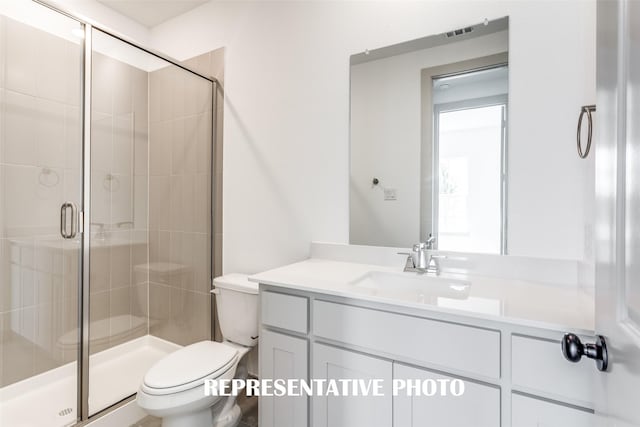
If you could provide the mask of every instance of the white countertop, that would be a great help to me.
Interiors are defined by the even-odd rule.
[[[550,329],[592,335],[594,330],[594,298],[577,287],[534,283],[528,281],[457,274],[443,274],[438,277],[454,284],[451,288],[462,288],[454,283],[468,283],[459,291],[444,288],[442,292],[430,289],[428,295],[417,294],[415,290],[394,289],[390,286],[383,289],[357,285],[357,281],[372,271],[407,275],[410,281],[416,273],[403,273],[401,268],[311,258],[301,262],[281,267],[251,276],[249,280],[263,284],[310,292],[321,293],[335,296],[421,309],[431,312],[441,312],[512,323],[523,326]]]

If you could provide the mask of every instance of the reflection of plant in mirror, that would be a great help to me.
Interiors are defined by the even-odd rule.
[[[442,162],[440,165],[439,191],[440,194],[453,194],[457,192],[458,186],[455,177],[453,177],[449,170],[449,162]]]

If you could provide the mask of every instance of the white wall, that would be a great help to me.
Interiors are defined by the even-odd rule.
[[[420,235],[422,215],[431,217],[431,212],[421,212],[421,175],[422,83],[421,70],[471,59],[506,52],[508,48],[508,32],[503,31],[493,34],[359,64],[351,67],[351,89],[350,210],[350,242],[354,244],[382,246],[407,247],[428,237]],[[397,189],[397,201],[385,201],[382,187]],[[381,180],[381,185],[374,189],[371,182],[374,175]]]
[[[526,147],[510,159],[510,167],[530,171],[526,179],[511,179],[510,186],[519,190],[511,195],[510,208],[520,213],[509,219],[530,225],[508,236],[510,254],[580,259],[583,253],[583,224],[590,220],[581,208],[593,195],[593,181],[590,162],[578,159],[575,153],[575,128],[579,106],[595,100],[595,1],[540,2],[536,1],[453,1],[449,2],[211,2],[152,30],[152,45],[180,59],[226,46],[224,196],[224,271],[258,271],[307,257],[310,240],[348,242],[349,86],[349,55],[367,48],[372,49],[506,15],[510,16],[510,59],[511,143]]]

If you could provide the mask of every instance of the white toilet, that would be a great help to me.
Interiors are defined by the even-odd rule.
[[[247,375],[245,356],[258,342],[258,285],[248,281],[246,275],[230,274],[214,279],[218,316],[224,342],[203,341],[185,347],[163,358],[148,370],[137,394],[138,405],[151,415],[162,418],[162,427],[235,427],[240,421],[241,414],[235,397],[204,396],[204,379],[229,379],[236,378],[245,379]]]

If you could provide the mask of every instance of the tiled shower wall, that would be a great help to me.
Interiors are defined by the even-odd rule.
[[[185,61],[186,65],[203,74],[216,78],[219,84],[215,94],[216,99],[214,153],[214,179],[215,187],[213,204],[214,220],[214,232],[213,277],[222,276],[222,259],[223,253],[222,249],[223,233],[222,229],[223,217],[222,201],[223,197],[223,157],[224,91],[224,66],[225,48],[220,48]],[[213,323],[215,340],[220,341],[224,338],[218,321],[217,310],[215,303],[215,296],[211,295],[211,306],[213,310]],[[249,374],[258,375],[258,348],[256,347],[247,354]]]
[[[151,335],[184,345],[211,338],[210,270],[211,266],[211,149],[212,85],[208,82],[173,65],[150,73],[149,78],[150,107],[149,218],[149,314]]]
[[[213,166],[214,170],[213,175],[215,187],[213,197],[213,223],[214,227],[213,234],[214,238],[213,245],[213,277],[222,276],[222,244],[223,230],[222,226],[223,220],[222,198],[223,180],[223,151],[224,107],[224,66],[225,48],[220,48],[198,56],[185,61],[185,64],[203,75],[214,77],[218,82],[214,95],[216,108],[215,115],[215,132],[213,144],[214,150]],[[211,305],[213,314],[210,318],[213,324],[215,340],[221,341],[222,337],[217,316],[217,308],[215,302],[215,296],[211,294]]]

